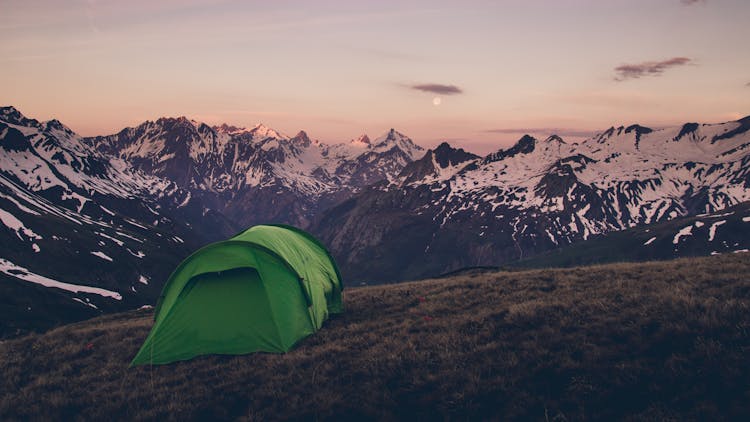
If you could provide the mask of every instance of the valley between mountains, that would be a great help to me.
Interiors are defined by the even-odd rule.
[[[290,137],[260,124],[251,128],[212,126],[182,117],[157,119],[107,136],[83,138],[59,121],[38,122],[12,107],[0,108],[0,293],[1,336],[11,336],[109,312],[152,306],[171,270],[196,248],[262,222],[298,225],[319,237],[332,250],[348,286],[393,282],[427,277],[472,266],[506,266],[521,263],[572,265],[610,260],[640,260],[741,252],[750,249],[750,117],[719,124],[687,123],[677,127],[654,129],[636,125],[611,127],[582,142],[568,142],[555,134],[545,138],[523,137],[514,145],[482,157],[444,143],[428,151],[394,128],[373,139],[364,135],[342,144],[328,144],[311,138],[303,131]]]

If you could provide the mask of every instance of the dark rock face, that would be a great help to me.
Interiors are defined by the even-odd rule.
[[[625,131],[626,134],[631,132],[635,134],[635,141],[636,149],[638,149],[641,140],[641,136],[650,133],[654,131],[649,128],[641,126],[637,124],[635,124],[626,128]]]
[[[514,146],[506,150],[501,150],[486,157],[484,161],[486,163],[502,160],[509,157],[513,157],[519,154],[528,154],[534,151],[537,140],[529,135],[524,135]]]
[[[399,177],[406,184],[419,181],[430,176],[437,176],[443,171],[450,168],[462,168],[472,163],[481,157],[467,152],[462,149],[456,149],[452,147],[447,143],[443,142],[434,151],[430,150],[421,158],[406,165],[399,175]]]
[[[14,151],[18,152],[23,151],[31,151],[31,145],[27,138],[18,130],[7,125],[7,124],[0,122],[0,133],[4,134],[0,147],[8,151]]]
[[[729,139],[739,135],[742,135],[750,131],[750,116],[747,116],[735,122],[739,125],[733,129],[725,131],[725,132],[717,135],[712,139],[712,143],[720,141],[724,139]]]
[[[699,126],[698,123],[687,123],[682,126],[682,127],[680,131],[676,137],[674,139],[675,142],[677,142],[684,137],[690,134],[695,133]]]
[[[11,106],[0,107],[0,120],[4,121],[5,123],[10,124],[22,126],[35,126],[39,125],[39,121],[32,119],[28,119],[15,108]]]

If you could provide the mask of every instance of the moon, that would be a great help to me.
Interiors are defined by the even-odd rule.
[[[432,101],[432,102],[434,106],[438,106],[440,105],[442,101],[440,97],[434,97]]]

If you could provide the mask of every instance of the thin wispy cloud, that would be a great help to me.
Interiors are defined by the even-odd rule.
[[[419,84],[409,85],[410,89],[436,94],[443,95],[455,95],[463,93],[462,89],[454,85],[449,85],[430,83],[425,84]]]
[[[509,128],[489,129],[484,131],[485,133],[508,134],[520,134],[531,133],[549,135],[555,134],[556,135],[566,137],[587,137],[593,135],[595,131],[564,128],[533,127],[532,127],[527,128]]]
[[[680,0],[680,2],[684,5],[689,6],[694,5],[700,3],[704,3],[707,1],[705,0]]]
[[[686,57],[674,57],[672,58],[660,61],[651,61],[634,64],[625,64],[615,67],[616,76],[614,78],[615,81],[624,81],[628,79],[637,79],[646,76],[661,76],[667,69],[678,66],[682,66],[692,64],[695,62],[691,59]]]

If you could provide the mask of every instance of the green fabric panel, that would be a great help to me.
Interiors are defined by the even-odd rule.
[[[272,316],[279,330],[279,335],[283,346],[286,352],[302,338],[317,331],[308,312],[308,305],[298,277],[277,264],[261,265],[259,270],[263,281]]]
[[[313,237],[298,229],[279,226],[260,225],[252,227],[231,239],[246,241],[264,246],[274,251],[286,261],[303,279],[309,296],[313,302],[313,306],[310,310],[311,316],[316,322],[316,328],[320,328],[324,320],[328,318],[328,313],[338,313],[342,311],[341,284],[338,271],[328,253]]]
[[[241,268],[219,273],[203,274],[195,277],[183,289],[177,301],[162,321],[153,331],[132,364],[152,363],[159,364],[188,359],[202,354],[243,354],[257,351],[282,352],[289,350],[279,335],[280,330],[272,316],[271,307],[263,284],[257,272],[249,268]],[[301,299],[298,291],[296,296]]]
[[[335,282],[339,288],[340,291],[344,291],[343,278],[342,278],[338,267],[330,252],[326,249],[325,245],[309,233],[303,230],[296,227],[290,225],[278,224],[272,224],[269,226],[279,227],[284,228],[300,235],[312,243],[325,252],[329,259],[331,264],[335,270],[336,278]]]
[[[157,325],[167,314],[184,287],[192,277],[205,273],[225,271],[234,268],[250,267],[255,268],[259,267],[257,256],[263,253],[243,243],[226,241],[211,244],[199,250],[183,261],[172,274],[164,287],[160,301],[156,308],[155,319]]]

